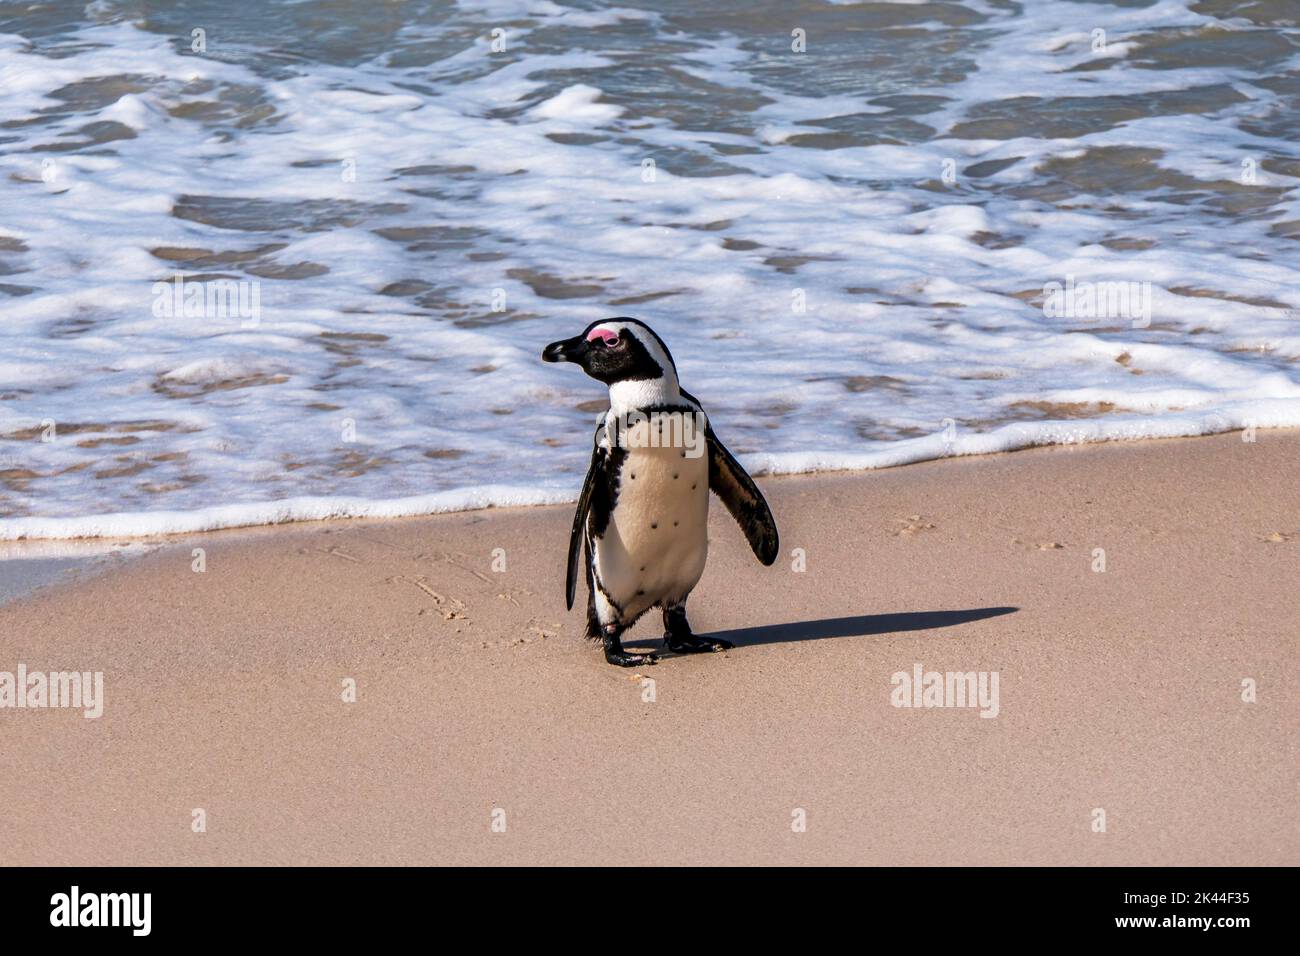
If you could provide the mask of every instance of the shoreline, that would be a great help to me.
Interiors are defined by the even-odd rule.
[[[8,773],[0,774],[0,841],[6,864],[824,863],[923,864],[1296,865],[1300,856],[1294,821],[1298,664],[1294,583],[1300,570],[1300,514],[1292,497],[1300,432],[1267,431],[1252,445],[1231,434],[1184,442],[1111,443],[941,461],[864,473],[759,479],[781,526],[783,553],[774,568],[759,567],[724,508],[710,509],[711,561],[688,609],[697,631],[725,635],[737,648],[624,671],[606,665],[562,600],[570,506],[497,509],[388,521],[316,522],[176,539],[104,573],[38,590],[0,608],[6,647],[0,670],[104,672],[103,716],[2,708]],[[897,706],[895,677],[920,672],[985,675],[997,707]],[[660,650],[658,621],[647,618],[628,633],[628,647]],[[205,571],[192,571],[192,547],[205,549]],[[505,571],[492,570],[494,549],[504,550]],[[191,829],[194,811],[204,810],[205,832]],[[1258,689],[1253,703],[1242,700],[1245,679]]]
[[[272,522],[238,523],[209,528],[158,533],[36,538],[5,538],[4,519],[0,519],[0,606],[29,594],[64,583],[71,584],[108,569],[117,561],[139,558],[156,550],[207,541],[223,536],[252,535],[332,523],[384,523],[481,512],[511,512],[572,505],[576,498],[509,505],[488,504],[480,507],[387,515],[368,514],[295,518]],[[1045,452],[1117,443],[1138,445],[1182,440],[1207,439],[1243,433],[1239,430],[1209,434],[1160,438],[1107,439],[1071,444],[1028,445],[1007,450],[926,458],[871,468],[756,475],[765,481],[847,478],[942,461],[965,459],[983,460],[1029,452]],[[106,519],[149,517],[151,513],[46,520],[74,522],[102,522]],[[1300,428],[1265,428],[1264,432],[1300,435]],[[249,507],[274,509],[285,502],[266,502]],[[334,499],[291,499],[323,504]],[[394,499],[392,503],[415,499]]]
[[[340,520],[387,520],[497,509],[573,504],[577,491],[526,489],[520,486],[492,484],[397,498],[366,499],[349,496],[296,496],[262,502],[244,502],[191,511],[158,510],[63,517],[23,516],[0,518],[0,561],[5,547],[30,542],[88,542],[115,539],[146,540],[212,532]],[[755,477],[784,478],[866,474],[907,466],[964,458],[977,458],[1039,450],[1239,434],[1244,430],[1285,433],[1296,431],[1300,426],[1227,423],[1223,413],[1201,415],[1172,415],[1160,420],[1160,427],[1130,435],[1131,423],[1089,421],[1012,423],[993,430],[946,441],[941,434],[897,442],[890,449],[853,456],[839,455],[826,459],[813,453],[750,454],[738,456]],[[1045,438],[1033,426],[1056,425],[1055,438]],[[1212,418],[1217,424],[1212,431],[1204,431],[1204,423]],[[574,489],[581,484],[582,474],[574,474]],[[1201,423],[1189,433],[1187,421]],[[778,461],[802,463],[772,467]],[[1011,437],[1023,430],[1031,432],[1018,439]]]

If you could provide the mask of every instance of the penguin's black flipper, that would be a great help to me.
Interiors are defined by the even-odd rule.
[[[566,599],[567,609],[571,610],[574,604],[586,519],[598,465],[595,452],[585,480],[578,501],[570,536],[567,564],[566,587]]]
[[[717,438],[710,425],[705,431],[709,454],[709,487],[722,501],[740,526],[759,561],[766,566],[773,564],[779,553],[779,537],[773,516],[763,496],[753,480]]]
[[[602,479],[605,471],[604,458],[600,444],[600,428],[596,433],[592,458],[578,501],[572,527],[567,560],[566,593],[567,609],[572,610],[574,601],[587,519],[592,499],[593,490]]]

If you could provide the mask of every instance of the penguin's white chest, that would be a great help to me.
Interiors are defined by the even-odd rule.
[[[631,619],[656,604],[672,604],[684,599],[702,576],[707,556],[707,521],[709,498],[707,454],[689,458],[680,447],[648,447],[649,424],[633,429],[626,444],[627,455],[622,464],[617,498],[604,536],[594,539],[593,560],[597,576],[608,598],[617,605],[623,619]]]

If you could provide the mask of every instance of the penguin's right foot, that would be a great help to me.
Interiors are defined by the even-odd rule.
[[[665,646],[671,651],[678,654],[702,653],[715,652],[732,649],[734,646],[731,642],[718,638],[701,637],[689,632],[685,634],[666,632],[664,636]]]

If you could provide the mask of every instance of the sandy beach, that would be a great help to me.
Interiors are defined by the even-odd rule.
[[[1300,432],[1281,430],[1203,438],[1054,448],[926,463],[872,473],[761,479],[782,531],[782,559],[760,568],[724,509],[713,502],[710,565],[689,606],[696,630],[723,634],[737,646],[726,653],[662,659],[655,667],[612,668],[582,636],[581,611],[563,612],[564,555],[570,507],[483,510],[421,519],[322,523],[184,538],[96,576],[44,588],[0,607],[1,669],[103,671],[104,715],[94,720],[70,710],[2,710],[0,864],[27,864],[1297,864],[1296,811],[1300,517],[1295,494]],[[894,707],[892,674],[923,671],[996,673],[1000,698],[991,720],[972,707]],[[655,649],[661,638],[657,614],[636,626],[628,645]]]

